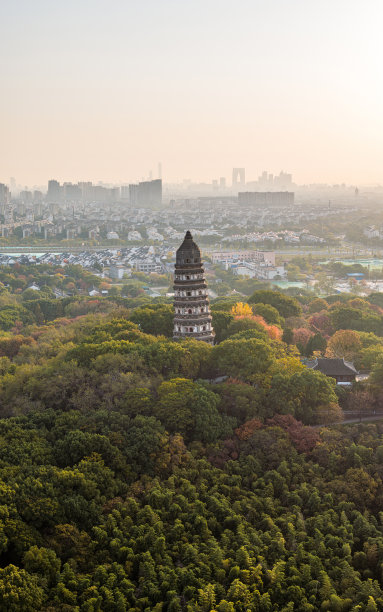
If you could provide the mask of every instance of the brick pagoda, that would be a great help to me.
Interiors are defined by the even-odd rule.
[[[173,339],[192,338],[214,344],[215,334],[212,325],[212,317],[210,312],[209,301],[202,263],[200,250],[193,240],[191,233],[187,231],[183,242],[177,251],[176,258],[174,284],[174,306],[175,310]]]

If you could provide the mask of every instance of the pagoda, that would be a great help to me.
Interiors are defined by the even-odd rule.
[[[192,338],[213,344],[215,335],[212,325],[212,317],[210,312],[209,301],[202,263],[200,249],[193,240],[191,233],[187,231],[183,242],[176,253],[176,258],[174,284],[174,306],[175,310],[173,339]]]

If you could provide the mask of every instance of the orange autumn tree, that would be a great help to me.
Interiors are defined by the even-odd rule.
[[[252,309],[250,305],[242,302],[238,302],[231,308],[231,313],[235,320],[247,319],[255,322],[262,326],[265,330],[271,339],[281,339],[282,334],[282,330],[276,325],[272,325],[268,324],[262,316],[254,314]]]

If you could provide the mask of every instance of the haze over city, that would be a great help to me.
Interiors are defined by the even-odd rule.
[[[186,3],[173,0],[134,2],[76,1],[59,2],[17,0],[0,4],[2,94],[1,100],[0,183],[14,176],[21,185],[46,184],[47,179],[125,182],[141,179],[162,160],[164,179],[172,183],[186,179],[210,182],[213,177],[226,176],[229,181],[232,166],[246,167],[247,177],[255,179],[265,168],[292,172],[297,183],[332,182],[357,185],[380,183],[383,157],[383,86],[380,78],[382,5],[379,1],[344,0],[315,2],[272,0],[268,2],[214,0]]]
[[[0,612],[383,612],[383,175],[382,0],[112,0],[3,0],[0,4],[1,121],[0,126]]]

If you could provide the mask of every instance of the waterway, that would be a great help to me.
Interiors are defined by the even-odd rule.
[[[33,252],[8,252],[0,251],[0,255],[4,255],[12,257],[19,257],[23,255],[35,257],[37,259],[48,253],[50,253],[49,249],[48,251],[44,252],[37,253]],[[59,255],[62,253],[55,253],[53,254]]]
[[[282,281],[270,281],[271,284],[281,289],[286,289],[294,287],[295,288],[302,288],[306,287],[306,283],[297,281],[286,281],[280,280]]]

